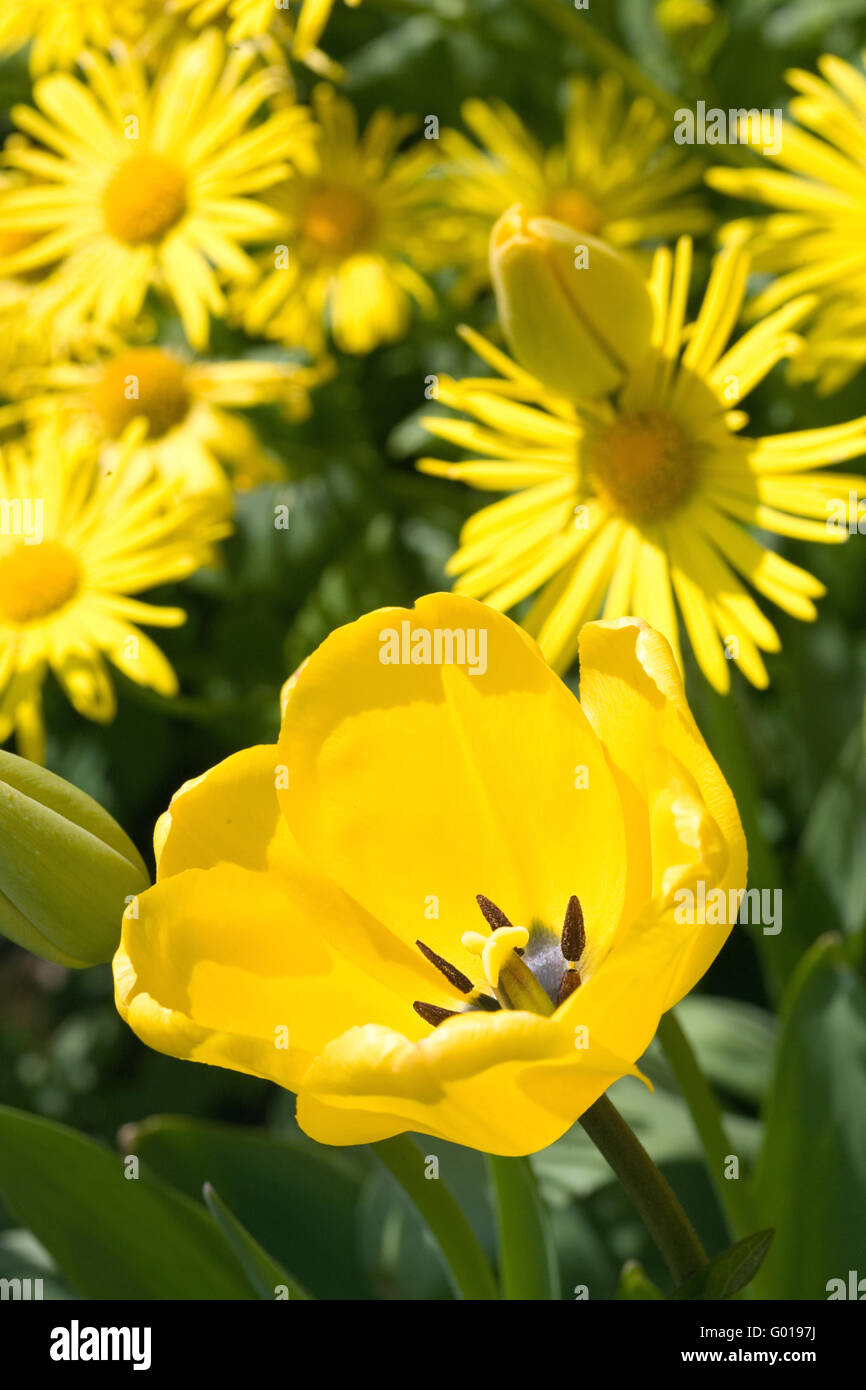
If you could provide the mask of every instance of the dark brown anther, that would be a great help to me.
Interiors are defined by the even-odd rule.
[[[479,993],[474,999],[470,1001],[471,1006],[483,1011],[493,1012],[502,1009],[499,1001],[492,997],[483,993]]]
[[[569,962],[578,962],[584,950],[586,942],[583,912],[579,901],[576,895],[572,895],[567,905],[561,939],[561,949],[563,957]]]
[[[564,972],[560,984],[557,996],[557,1005],[561,1004],[578,988],[581,983],[581,978],[579,973],[575,968]]]
[[[455,1015],[456,1011],[420,1001],[414,1001],[412,1006],[415,1011],[422,1019],[433,1027],[437,1027],[446,1019]]]
[[[504,913],[488,898],[480,894],[475,897],[478,905],[492,931],[512,925]]]
[[[419,940],[415,943],[427,960],[437,968],[454,987],[464,994],[470,994],[474,987],[472,981],[456,967],[435,952]]]

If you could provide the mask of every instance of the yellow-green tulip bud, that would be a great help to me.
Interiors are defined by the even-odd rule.
[[[78,968],[110,960],[119,942],[124,912],[134,897],[149,886],[148,872],[136,848],[111,816],[92,798],[45,769],[11,753],[0,751],[0,932],[43,959]]]
[[[622,383],[629,369],[640,361],[650,345],[653,322],[652,304],[646,284],[632,264],[602,241],[557,222],[530,214],[517,204],[502,215],[491,233],[490,263],[500,320],[517,361],[554,394],[569,399],[609,394]]]

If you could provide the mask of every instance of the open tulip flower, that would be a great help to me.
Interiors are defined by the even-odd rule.
[[[265,1077],[297,1093],[299,1124],[314,1139],[333,1145],[366,1143],[413,1130],[503,1156],[533,1153],[557,1139],[622,1075],[633,1074],[663,1015],[702,978],[731,927],[682,921],[680,894],[718,889],[736,903],[746,883],[746,846],[734,800],[690,713],[667,639],[636,619],[589,623],[582,632],[580,702],[548,667],[531,639],[510,620],[472,599],[435,593],[408,609],[381,609],[333,632],[289,683],[279,743],[240,752],[180,789],[156,829],[158,880],[126,915],[114,966],[118,1010],[142,1040],[167,1054]]]

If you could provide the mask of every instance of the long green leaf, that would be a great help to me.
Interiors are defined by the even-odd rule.
[[[203,1188],[203,1197],[212,1217],[236,1256],[243,1270],[256,1290],[260,1299],[272,1301],[276,1296],[279,1289],[285,1288],[292,1299],[308,1300],[309,1296],[297,1281],[292,1278],[245,1229],[243,1225],[220,1198],[211,1184],[206,1183]]]
[[[762,1298],[797,1299],[826,1299],[830,1280],[847,1279],[849,1270],[863,1270],[863,1253],[866,1248],[866,1212],[863,1201],[866,1173],[866,984],[848,962],[840,937],[823,937],[806,956],[793,977],[783,1003],[781,1036],[766,1117],[766,1136],[755,1179],[755,1203],[761,1223],[775,1226],[778,1235],[755,1287]]]
[[[55,1259],[62,1274],[83,1296],[95,1299],[235,1300],[252,1298],[255,1294],[204,1209],[151,1176],[125,1177],[123,1158],[63,1125],[0,1106],[0,1198],[21,1225],[30,1229]]]
[[[496,1299],[496,1286],[484,1253],[465,1216],[446,1185],[437,1178],[428,1180],[425,1176],[425,1159],[420,1149],[406,1134],[382,1141],[370,1148],[388,1169],[421,1214],[436,1242],[457,1292],[465,1299],[478,1300]]]
[[[315,1299],[369,1299],[372,1289],[364,1274],[356,1240],[362,1181],[372,1166],[367,1151],[350,1152],[318,1146],[304,1136],[287,1137],[241,1126],[213,1123],[180,1116],[153,1117],[124,1133],[124,1143],[161,1178],[195,1200],[209,1181],[245,1228]]]

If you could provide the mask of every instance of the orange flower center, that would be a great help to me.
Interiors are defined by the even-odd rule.
[[[563,188],[551,195],[543,210],[545,216],[591,235],[598,233],[603,226],[603,219],[599,210],[581,191],[575,188]]]
[[[339,258],[345,257],[360,249],[368,240],[375,221],[374,210],[364,196],[354,190],[336,186],[323,186],[312,192],[306,201],[299,219],[299,229],[302,236],[318,253]]]
[[[131,245],[157,240],[180,219],[186,208],[186,179],[174,163],[160,155],[149,153],[140,153],[127,160],[112,176],[103,193],[103,207],[107,229],[116,239]]]
[[[172,355],[157,348],[129,349],[108,364],[93,391],[93,402],[109,437],[118,438],[131,420],[141,416],[147,418],[149,437],[158,439],[183,421],[190,407],[190,398],[186,383],[184,364]]]
[[[39,620],[59,610],[73,598],[80,586],[81,572],[75,557],[58,541],[48,540],[36,545],[20,544],[0,559],[0,615],[5,621],[19,625]]]
[[[690,496],[698,480],[699,464],[697,449],[676,421],[662,412],[648,411],[620,419],[588,441],[588,471],[597,493],[611,510],[639,522],[659,520],[677,510]]]

